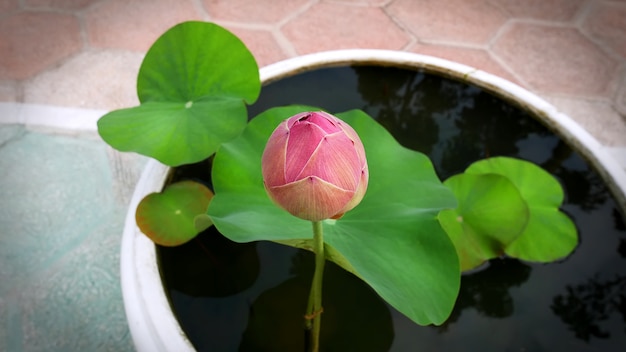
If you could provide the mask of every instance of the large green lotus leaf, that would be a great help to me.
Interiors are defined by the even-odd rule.
[[[152,193],[143,198],[137,207],[135,216],[137,224],[141,231],[155,243],[165,246],[177,246],[187,242],[195,237],[199,233],[212,225],[210,218],[205,213],[214,194],[206,186],[194,181],[182,181],[170,185],[161,193]]]
[[[487,260],[501,256],[505,250],[524,230],[528,221],[528,207],[515,186],[504,176],[493,174],[478,175],[470,174],[460,174],[451,177],[443,183],[455,193],[459,203],[458,208],[442,211],[438,217],[441,224],[448,234],[455,245],[463,271],[474,268]]]
[[[530,162],[507,157],[495,157],[476,162],[469,166],[465,173],[478,174],[494,173],[507,177],[518,189],[529,208],[529,220],[525,230],[520,236],[506,248],[506,255],[529,261],[550,262],[567,256],[574,250],[578,243],[578,237],[576,228],[571,219],[559,210],[564,198],[562,187],[556,179],[540,167]]]
[[[460,280],[458,259],[453,245],[436,220],[440,209],[456,207],[455,197],[438,179],[427,156],[400,146],[386,130],[363,112],[352,111],[337,115],[352,126],[360,136],[366,151],[370,175],[368,190],[361,204],[337,220],[323,221],[324,239],[331,250],[330,257],[365,281],[383,298],[397,309],[419,324],[440,324],[449,316],[458,292]],[[272,203],[264,190],[261,169],[261,156],[265,145],[274,128],[283,120],[296,113],[312,109],[301,107],[273,108],[254,118],[240,137],[223,145],[215,157],[212,174],[216,195],[209,207],[208,213],[220,232],[234,241],[244,242],[260,240],[272,240],[306,248],[306,239],[312,238],[312,223],[292,216]]]
[[[120,151],[132,151],[152,157],[170,166],[176,166],[203,160],[215,152],[220,144],[239,135],[247,123],[247,111],[244,103],[254,103],[260,92],[260,82],[257,63],[251,53],[237,37],[221,27],[211,23],[197,22],[184,22],[173,27],[166,32],[154,43],[145,56],[138,75],[137,88],[140,106],[111,112],[98,121],[99,134],[109,144]]]

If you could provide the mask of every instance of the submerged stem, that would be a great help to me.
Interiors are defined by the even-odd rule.
[[[323,274],[325,259],[322,221],[316,221],[311,223],[313,224],[313,232],[314,236],[313,243],[313,247],[315,255],[315,269],[312,282],[307,310],[305,317],[305,323],[306,329],[310,331],[310,345],[309,351],[316,352],[319,350],[319,339],[321,326],[322,300],[322,290]]]

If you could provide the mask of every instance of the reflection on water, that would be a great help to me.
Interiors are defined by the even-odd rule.
[[[509,105],[473,86],[462,85],[455,81],[442,79],[422,73],[400,74],[394,69],[387,69],[384,76],[374,76],[369,67],[354,67],[358,80],[358,89],[365,102],[361,108],[369,113],[394,134],[401,144],[429,155],[443,179],[463,171],[471,162],[495,155],[515,155],[519,153],[519,142],[532,133],[540,137],[551,135],[539,125],[528,119],[525,113]]]
[[[618,276],[610,280],[600,280],[597,274],[584,283],[575,285],[567,285],[565,294],[556,296],[551,307],[555,314],[559,316],[562,320],[576,336],[584,341],[588,341],[592,338],[599,338],[606,339],[611,337],[611,331],[602,326],[611,318],[620,318],[626,323],[626,277]]]
[[[574,161],[567,163],[574,153],[572,149],[560,139],[557,144],[553,149],[548,159],[540,164],[543,168],[553,174],[564,184],[564,188],[568,191],[567,195],[570,203],[576,204],[585,210],[592,210],[597,208],[604,203],[609,195],[608,191],[599,175],[590,169],[579,160],[577,166]]]
[[[570,284],[565,287],[565,293],[556,296],[551,307],[554,313],[560,317],[562,321],[568,325],[570,330],[579,338],[585,341],[595,338],[607,339],[611,337],[611,331],[603,326],[611,319],[621,319],[626,327],[626,276],[617,274],[613,278],[607,279],[600,273],[596,273],[584,283]],[[615,228],[625,232],[626,226],[618,211],[614,208],[613,215]],[[620,238],[617,253],[622,259],[626,259],[626,238]],[[621,332],[626,333],[626,328]]]
[[[449,319],[442,325],[436,328],[443,332],[448,331],[449,326],[457,321],[461,316],[463,310],[470,308],[474,310],[485,317],[498,318],[505,318],[511,316],[515,309],[515,302],[509,291],[515,287],[519,287],[529,279],[532,269],[531,267],[515,259],[509,258],[491,260],[484,269],[478,269],[476,273],[462,276],[461,286],[457,302]]]
[[[323,298],[324,306],[323,327],[320,333],[320,344],[328,351],[361,351],[384,352],[389,350],[394,336],[390,311],[381,298],[361,280],[332,263],[328,263],[325,268]],[[261,293],[251,305],[249,319],[238,351],[306,351],[307,335],[303,333],[303,315],[306,310],[308,296],[314,269],[314,258],[311,252],[298,251],[293,257],[289,272],[293,275],[277,285]],[[267,247],[280,245],[265,243]]]
[[[210,227],[202,235],[179,247],[161,247],[160,252],[160,258],[162,262],[169,262],[176,263],[176,266],[161,266],[163,277],[167,280],[169,288],[193,297],[222,297],[234,295],[248,289],[257,279],[260,269],[259,259],[255,243],[236,244],[221,235],[214,227]]]
[[[389,68],[348,67],[317,70],[276,82],[264,88],[258,102],[249,109],[251,117],[273,105],[304,104],[323,107],[332,113],[356,108],[364,110],[392,132],[401,144],[429,155],[442,180],[463,170],[474,161],[491,156],[512,156],[535,162],[556,176],[565,189],[564,211],[572,217],[579,231],[581,243],[571,256],[560,262],[548,264],[524,263],[510,259],[494,259],[482,270],[464,274],[459,298],[450,319],[440,327],[418,327],[391,307],[380,312],[390,311],[393,328],[390,351],[537,351],[584,350],[621,351],[626,344],[626,261],[626,231],[623,218],[599,176],[566,144],[526,113],[472,86],[418,72]],[[295,250],[261,243],[256,248],[260,268],[255,281],[246,289],[244,279],[236,286],[242,291],[225,297],[197,297],[184,290],[170,288],[172,303],[188,335],[200,350],[237,350],[243,334],[249,338],[258,324],[259,300],[280,301],[293,290],[305,290],[295,284],[307,282],[307,274],[300,270],[293,271]],[[345,288],[333,293],[345,306],[352,297],[353,288]],[[389,334],[380,332],[382,343],[376,348],[359,347],[359,351],[380,350],[380,346],[388,346]],[[166,262],[162,256],[161,268],[172,267],[172,275],[184,275],[176,267],[176,262]],[[360,316],[351,322],[341,321],[341,325],[359,326],[366,319]],[[333,321],[326,316],[323,329],[333,330]],[[388,324],[379,327],[383,332]]]
[[[162,274],[168,286],[171,301],[183,329],[199,351],[306,351],[307,336],[303,329],[303,316],[305,312],[314,266],[314,257],[312,253],[287,247],[269,242],[260,242],[243,246],[226,239],[214,231],[208,230],[200,235],[198,240],[174,248],[160,247]],[[364,282],[333,263],[328,262],[325,269],[323,298],[324,306],[324,322],[320,337],[321,343],[330,351],[361,351],[384,352],[389,350],[394,337],[393,323],[390,309],[380,297]]]

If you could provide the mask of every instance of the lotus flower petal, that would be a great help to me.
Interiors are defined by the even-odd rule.
[[[344,207],[339,213],[339,216],[351,210],[359,204],[363,198],[366,192],[368,181],[368,172],[366,168],[362,172],[359,185],[353,197]]]
[[[341,189],[314,176],[310,176],[301,180],[277,187],[273,187],[268,191],[272,199],[290,213],[295,216],[306,220],[317,221],[333,217],[354,197],[354,192]]]
[[[262,172],[264,176],[264,181],[267,186],[272,186],[283,185],[287,182],[285,178],[284,168],[285,162],[287,144],[289,132],[285,125],[281,124],[272,135],[268,141],[262,159]]]
[[[354,147],[354,143],[343,132],[339,132],[327,136],[321,141],[317,148],[310,157],[299,176],[314,175],[343,189],[355,190],[361,177],[361,165],[358,154]]]
[[[297,180],[302,170],[325,136],[327,134],[321,128],[309,122],[304,122],[293,125],[289,132],[289,137],[286,151],[285,172],[286,182],[292,182]]]

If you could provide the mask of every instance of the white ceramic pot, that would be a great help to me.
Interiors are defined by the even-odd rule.
[[[622,209],[626,211],[626,174],[616,161],[603,149],[600,143],[569,117],[559,112],[551,105],[532,93],[510,82],[474,68],[445,60],[427,56],[402,52],[381,50],[338,50],[308,55],[286,60],[260,69],[263,85],[302,72],[319,68],[355,64],[369,64],[419,69],[470,83],[529,110],[584,156],[601,175]],[[150,352],[165,351],[194,351],[193,346],[184,334],[171,309],[160,278],[155,245],[141,233],[135,222],[135,210],[140,200],[149,193],[161,191],[170,168],[155,161],[149,161],[135,189],[126,219],[121,251],[121,271],[123,295],[128,323],[137,350]]]

